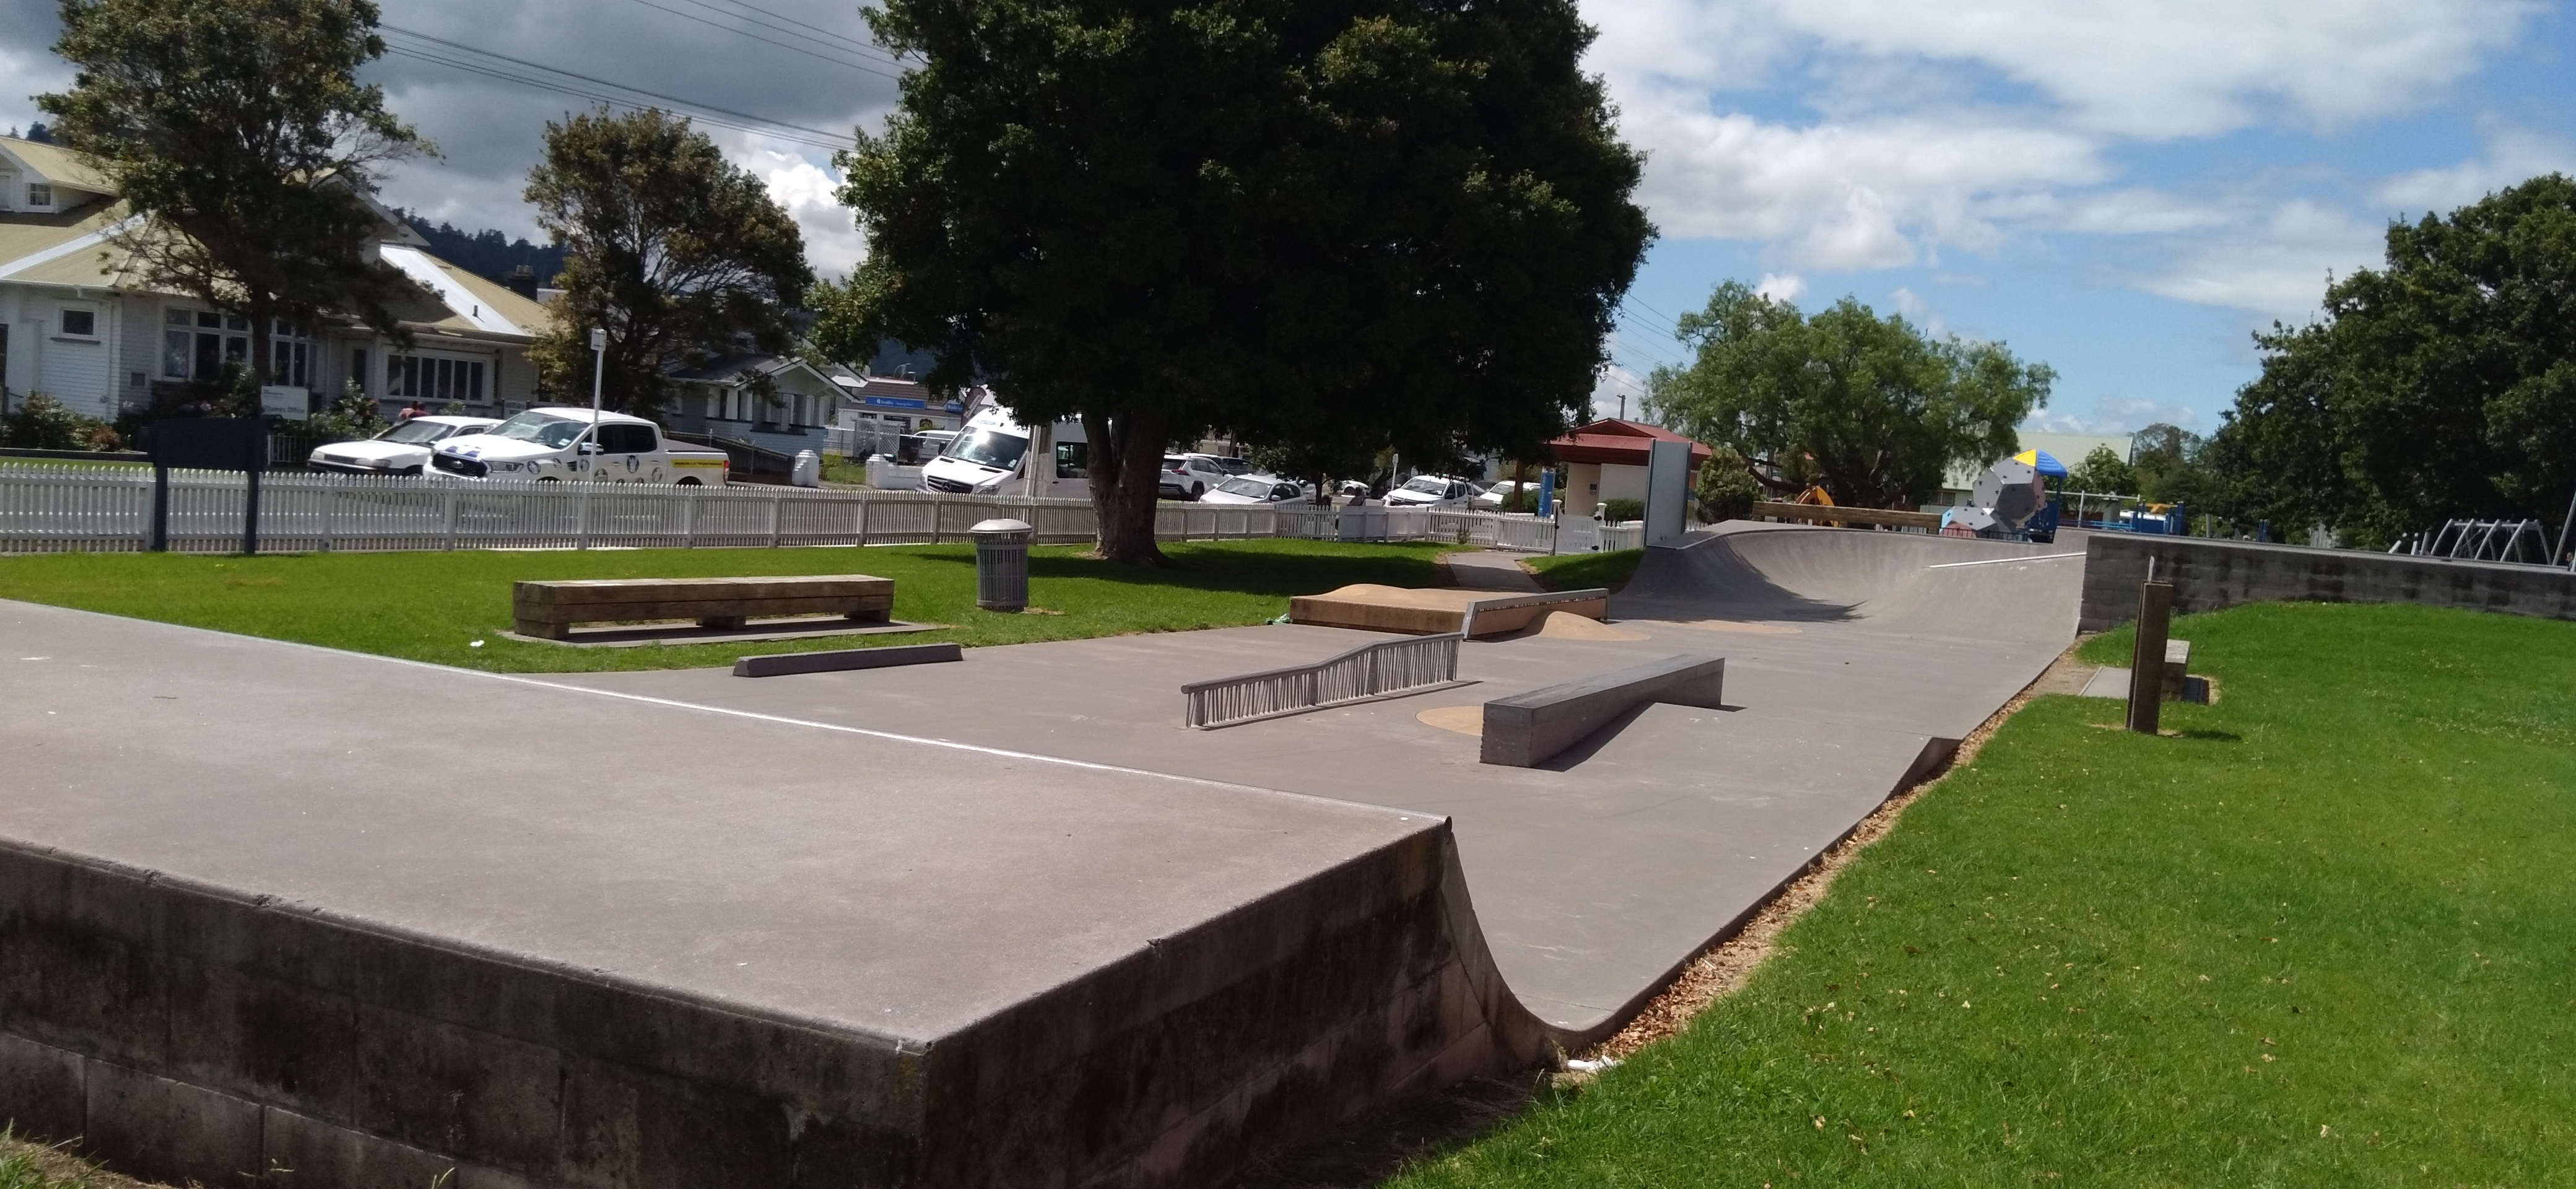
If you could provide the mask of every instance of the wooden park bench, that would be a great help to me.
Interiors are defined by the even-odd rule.
[[[864,575],[770,577],[525,581],[514,584],[513,615],[517,634],[555,640],[567,639],[574,624],[688,619],[708,628],[743,628],[752,617],[839,614],[858,622],[887,623],[894,593],[894,580]]]

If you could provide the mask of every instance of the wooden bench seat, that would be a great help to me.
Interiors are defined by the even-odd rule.
[[[742,628],[753,617],[838,614],[857,622],[881,623],[889,621],[894,589],[893,580],[864,574],[727,578],[524,581],[513,585],[513,616],[518,634],[556,640],[566,639],[573,624],[689,619],[709,628]]]

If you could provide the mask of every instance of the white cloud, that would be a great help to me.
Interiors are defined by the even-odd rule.
[[[1899,287],[1892,292],[1891,300],[1897,312],[1934,338],[1949,338],[1954,332],[1940,312],[1908,287]]]
[[[2094,145],[2082,137],[2041,128],[2016,127],[1989,116],[1897,119],[1795,128],[1740,114],[1716,115],[1667,98],[1660,106],[1631,103],[1624,130],[1651,147],[1643,198],[1667,236],[1761,240],[1782,263],[1802,268],[1849,269],[1898,266],[1918,259],[1917,242],[1983,248],[1998,243],[1999,232],[1978,208],[1997,195],[2099,180],[2108,173]]]
[[[2285,202],[2286,176],[2237,179],[2224,194],[2196,194],[2190,177],[2127,181],[2119,164],[2127,147],[2257,128],[2318,131],[2430,106],[2516,38],[2541,7],[2533,0],[2341,0],[2328,6],[2279,0],[1967,0],[1931,6],[1912,0],[1595,0],[1586,12],[1603,30],[1589,62],[1608,78],[1625,136],[1649,152],[1641,198],[1667,237],[1749,241],[1776,273],[1942,265],[1945,253],[1994,254],[2053,235],[2122,237],[2153,261],[2127,270],[2140,288],[2179,300],[2286,316],[2314,307],[2324,272],[2374,260],[2377,228],[2357,216],[2364,194]],[[2449,205],[2576,158],[2568,142],[2512,129],[2493,129],[2480,159],[2388,180],[2372,198],[2381,203]]]
[[[820,277],[837,277],[848,272],[865,257],[865,238],[856,227],[852,211],[834,197],[841,178],[801,156],[776,150],[756,149],[739,162],[765,182],[773,198],[798,222],[803,234],[809,261]]]
[[[1797,274],[1764,273],[1755,287],[1756,294],[1772,300],[1794,305],[1805,296],[1809,288],[1807,281]]]
[[[2257,222],[2196,243],[2181,252],[2168,269],[2138,282],[2145,291],[2182,301],[2236,309],[2294,324],[2311,319],[2319,310],[2329,278],[2381,262],[2384,226],[2308,199],[2280,204]]]
[[[2483,130],[2481,155],[2451,167],[2408,172],[2383,181],[2373,192],[2377,200],[2408,214],[2428,212],[2443,213],[2539,175],[2556,172],[2576,174],[2576,141],[2491,119]]]
[[[2505,45],[2540,5],[2522,0],[2345,0],[2327,5],[2295,0],[2159,0],[2083,3],[2060,0],[1960,0],[1938,5],[1911,0],[1772,0],[1765,4],[1780,24],[1839,47],[1885,59],[1972,62],[2051,97],[2081,125],[2117,134],[2158,138],[2216,133],[2258,122],[2268,101],[2285,104],[2305,122],[2336,124],[2411,108],[2476,67],[2482,54]]]
[[[2196,432],[2203,415],[2195,408],[2181,404],[2114,397],[2097,399],[2092,415],[2083,415],[2064,410],[2049,410],[2036,413],[2023,423],[2023,428],[2039,432],[2107,434],[2130,434],[2150,424],[2161,423]]]

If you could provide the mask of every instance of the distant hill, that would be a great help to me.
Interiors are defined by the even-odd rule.
[[[484,277],[505,283],[516,266],[531,266],[540,286],[550,287],[564,266],[566,250],[561,246],[535,244],[523,238],[511,240],[498,230],[463,231],[443,222],[435,225],[420,217],[406,214],[408,225],[428,241],[433,254]]]

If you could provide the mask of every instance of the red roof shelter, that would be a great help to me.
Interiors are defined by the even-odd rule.
[[[1553,456],[1559,462],[1647,466],[1651,441],[1690,441],[1685,436],[1660,427],[1622,419],[1603,419],[1579,427],[1547,444]],[[1691,441],[1690,464],[1693,470],[1713,455],[1711,447]]]

